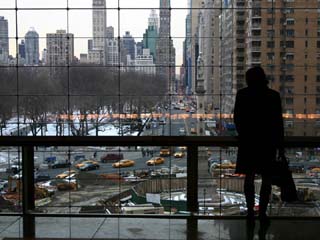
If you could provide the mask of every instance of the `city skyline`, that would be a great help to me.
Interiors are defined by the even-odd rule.
[[[62,8],[66,7],[66,1],[62,0],[53,2],[47,1],[44,2],[39,0],[17,1],[18,8],[24,8],[23,10],[19,10],[17,16],[18,29],[16,29],[16,11],[10,8],[16,7],[11,1],[5,0],[0,3],[0,16],[4,16],[8,20],[9,28],[9,54],[15,57],[16,53],[16,31],[18,34],[18,44],[23,38],[28,31],[32,26],[39,34],[39,51],[41,52],[46,46],[46,34],[55,32],[58,30],[65,30],[70,33],[74,34],[74,43],[75,57],[80,58],[80,53],[88,53],[87,44],[88,39],[92,39],[92,0],[69,1],[69,7],[78,9],[67,11]],[[144,32],[148,27],[148,19],[152,8],[159,14],[159,0],[140,0],[135,4],[126,0],[120,0],[120,7],[126,8],[119,11],[114,8],[118,7],[117,1],[107,1],[107,22],[106,26],[113,26],[115,31],[115,37],[125,35],[126,30],[130,32],[137,42],[142,41]],[[184,9],[173,9],[171,16],[171,34],[176,52],[176,65],[179,66],[183,63],[183,42],[185,35],[185,18],[187,14],[187,0],[173,0],[171,3],[172,8],[186,8]],[[48,8],[48,10],[31,10],[35,8]],[[138,8],[145,8],[143,9],[132,9],[133,7]],[[117,20],[120,19],[120,27]],[[5,8],[8,10],[1,10],[1,8]]]

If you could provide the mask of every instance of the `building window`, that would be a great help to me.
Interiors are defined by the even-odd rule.
[[[267,55],[268,60],[274,60],[274,52],[268,52]]]
[[[267,44],[267,48],[274,48],[275,46],[275,42],[273,41],[268,41]]]
[[[292,120],[285,120],[284,123],[284,127],[287,128],[293,128],[293,124],[294,124]]]
[[[292,105],[294,101],[294,99],[290,97],[291,98],[288,97],[286,98],[285,99],[285,103],[288,105]]]

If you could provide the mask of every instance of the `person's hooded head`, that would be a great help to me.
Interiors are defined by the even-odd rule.
[[[246,82],[248,86],[249,87],[262,88],[267,86],[268,85],[268,81],[265,74],[264,70],[259,66],[255,66],[257,67],[253,67],[246,71]]]

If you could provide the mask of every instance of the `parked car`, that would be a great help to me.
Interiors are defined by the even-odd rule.
[[[115,162],[123,159],[124,157],[122,153],[108,153],[104,155],[100,158],[101,162],[105,162],[103,163],[110,162]]]
[[[98,162],[93,160],[86,160],[80,163],[75,164],[74,166],[78,169],[85,164],[90,163],[94,164],[98,164]]]
[[[165,160],[163,157],[154,157],[150,159],[151,160],[146,161],[146,164],[149,166],[157,165],[162,164],[166,161]]]
[[[174,155],[175,158],[183,158],[185,155],[185,153],[183,152],[175,152]]]
[[[100,165],[99,167],[99,164],[87,163],[79,167],[79,170],[82,171],[96,170],[99,169]]]
[[[112,167],[117,168],[126,167],[130,167],[135,165],[135,161],[134,160],[124,159],[125,160],[121,160],[112,164]]]

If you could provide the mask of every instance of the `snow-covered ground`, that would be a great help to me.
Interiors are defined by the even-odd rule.
[[[118,120],[113,123],[109,122],[111,119],[103,118],[99,119],[100,124],[98,134],[98,136],[124,136],[122,135],[129,136],[137,136],[139,132],[138,131],[130,132],[129,129],[129,125],[122,125],[122,129],[120,131],[118,125]],[[6,128],[2,128],[2,135],[4,136],[17,135],[18,130],[20,130],[20,135],[32,136],[32,131],[31,133],[29,124],[31,120],[27,119],[20,118],[14,117],[7,121]],[[37,136],[56,136],[56,129],[57,125],[52,119],[51,122],[47,122],[47,130],[42,132],[41,133],[40,127],[37,132]],[[72,135],[71,131],[71,127],[64,123],[61,136],[70,136]],[[76,127],[79,127],[80,119],[80,112],[75,111],[73,115],[73,122]],[[90,129],[88,136],[96,136],[96,130],[89,120],[88,124],[88,128]],[[142,124],[144,124],[147,119],[142,119]]]

